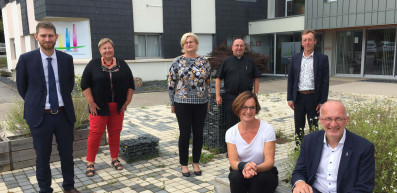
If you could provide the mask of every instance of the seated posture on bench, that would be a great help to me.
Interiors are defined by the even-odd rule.
[[[274,128],[269,124],[256,118],[255,115],[259,113],[260,107],[258,100],[255,94],[246,90],[236,98],[232,105],[233,112],[240,118],[240,122],[228,129],[225,137],[228,151],[230,166],[231,164],[229,177],[231,193],[237,193],[274,192],[278,184],[278,172],[276,167],[274,167],[275,145],[276,138]]]

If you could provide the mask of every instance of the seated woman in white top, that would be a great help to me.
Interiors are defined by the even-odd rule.
[[[269,124],[256,118],[255,115],[259,113],[260,107],[258,100],[255,94],[246,90],[236,98],[232,105],[233,112],[240,118],[240,122],[228,129],[225,136],[229,158],[229,161],[231,166],[229,176],[231,193],[253,193],[258,192],[265,193],[269,192],[273,193],[278,185],[278,172],[276,167],[274,167],[275,147],[276,138],[274,128]]]

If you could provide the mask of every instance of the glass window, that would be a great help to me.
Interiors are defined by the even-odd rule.
[[[161,47],[160,42],[160,35],[155,35],[148,34],[144,35],[136,35],[134,36],[135,44],[135,57],[146,57],[150,58],[157,57],[161,57],[160,51]]]
[[[292,56],[296,54],[301,52],[302,48],[301,43],[301,32],[296,32],[298,33],[294,33],[277,35],[276,59],[276,74],[283,74],[287,75],[290,62],[291,62]]]
[[[374,75],[393,75],[393,66],[395,45],[395,41],[396,29],[372,29],[367,31],[366,53],[365,58],[365,64],[364,73]]]
[[[260,54],[267,56],[267,64],[265,64],[264,68],[264,72],[267,74],[273,74],[274,72],[274,36],[273,34],[270,34],[266,35],[254,35],[250,36],[250,48],[251,50]]]
[[[361,65],[362,43],[362,35],[363,35],[362,31],[346,31],[337,33],[337,56],[336,69],[336,73],[343,74],[360,74],[361,70]]]
[[[275,0],[275,17],[283,17],[297,15],[303,15],[305,12],[305,0]]]
[[[197,34],[197,35],[199,39],[199,48],[197,52],[197,54],[204,56],[208,56],[208,52],[209,53],[212,51],[213,47],[213,35],[211,34]]]
[[[305,12],[305,1],[303,0],[287,0],[287,16],[299,15],[303,15]]]

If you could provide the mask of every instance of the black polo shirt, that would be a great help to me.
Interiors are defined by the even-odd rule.
[[[248,58],[243,55],[240,59],[233,55],[223,60],[221,66],[217,71],[216,76],[217,78],[224,79],[224,89],[226,94],[232,94],[237,95],[242,92],[247,91],[251,91],[252,93],[253,87],[254,79],[259,77],[260,73],[255,64],[252,60]]]

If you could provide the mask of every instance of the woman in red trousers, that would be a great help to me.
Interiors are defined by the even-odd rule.
[[[117,170],[122,170],[123,166],[118,159],[120,139],[120,134],[122,127],[124,117],[124,113],[132,98],[135,87],[132,73],[126,62],[120,59],[114,57],[114,50],[113,41],[107,38],[103,38],[98,44],[98,46],[101,57],[91,60],[86,67],[83,73],[81,83],[81,87],[89,106],[89,112],[90,130],[87,145],[87,165],[86,174],[89,178],[95,175],[94,163],[97,152],[99,148],[100,141],[107,127],[108,139],[111,157],[111,166]]]

